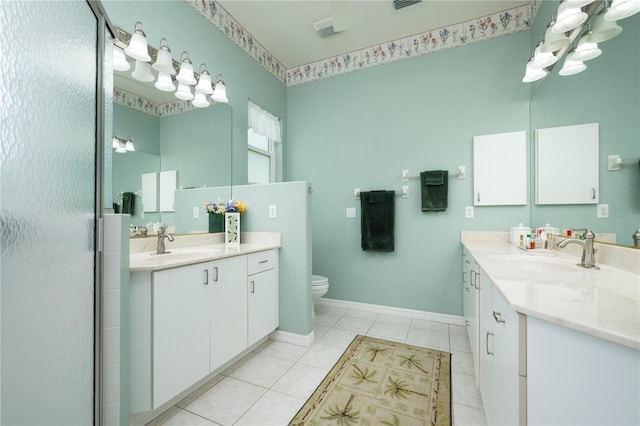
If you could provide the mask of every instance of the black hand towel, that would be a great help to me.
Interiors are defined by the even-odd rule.
[[[448,171],[444,170],[436,170],[434,171],[425,171],[420,173],[421,183],[422,211],[446,211],[448,206]]]
[[[134,215],[135,203],[135,194],[131,192],[124,192],[123,195],[122,210],[122,214],[129,214],[133,216]]]
[[[387,191],[381,190],[379,191],[361,192],[361,246],[364,251],[394,251],[394,219],[395,191]]]

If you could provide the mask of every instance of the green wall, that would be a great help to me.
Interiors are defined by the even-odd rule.
[[[529,206],[475,208],[475,219],[465,219],[465,206],[472,205],[472,137],[476,135],[529,130],[529,87],[521,83],[521,72],[529,55],[530,33],[526,32],[288,88],[287,94],[287,174],[289,179],[309,181],[313,187],[312,204],[313,273],[329,277],[330,289],[325,297],[448,314],[462,314],[460,230],[507,230],[516,223],[529,223]],[[400,191],[402,185],[400,177],[402,169],[410,170],[410,199],[396,198],[395,253],[363,252],[360,247],[360,208],[353,196],[354,187],[363,191],[382,189]],[[444,169],[449,171],[449,209],[443,213],[422,213],[420,207],[419,171]],[[454,176],[458,165],[467,165],[468,178],[460,181]],[[357,219],[345,219],[347,207],[357,207]]]

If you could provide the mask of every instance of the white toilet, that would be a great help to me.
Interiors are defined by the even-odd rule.
[[[327,293],[329,286],[328,278],[323,276],[316,275],[312,275],[312,302],[319,300],[323,295]],[[315,305],[316,304],[312,303],[313,307],[313,316],[315,316]]]

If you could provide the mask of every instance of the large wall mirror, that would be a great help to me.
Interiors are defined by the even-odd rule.
[[[535,159],[533,136],[536,129],[540,129],[590,123],[599,123],[599,152],[598,156],[599,180],[599,204],[608,204],[609,218],[597,218],[598,204],[571,204],[539,205],[531,196],[531,224],[536,227],[549,223],[558,228],[577,228],[590,227],[594,232],[614,235],[616,244],[633,247],[633,235],[640,225],[640,14],[617,22],[623,29],[622,33],[613,39],[600,43],[601,57],[585,62],[588,68],[580,74],[564,77],[557,74],[562,64],[558,64],[544,80],[533,85],[530,106],[530,122],[532,133],[531,158]],[[543,2],[531,37],[541,34],[552,13],[557,10],[558,2]],[[608,155],[619,154],[623,161],[619,171],[608,171]],[[566,164],[575,162],[579,155],[558,154]],[[531,194],[535,194],[534,182],[536,176],[532,176]],[[536,165],[532,164],[530,170],[536,170]]]
[[[117,152],[114,147],[111,151],[112,165],[111,198],[104,201],[108,208],[115,203],[121,209],[125,193],[134,193],[135,203],[131,221],[132,225],[141,226],[158,222],[168,226],[175,226],[172,208],[143,208],[143,192],[142,175],[175,170],[177,175],[176,188],[231,187],[232,123],[232,108],[226,103],[213,103],[207,108],[195,108],[188,102],[177,99],[172,92],[163,92],[153,86],[154,82],[144,83],[133,78],[134,62],[129,58],[132,67],[127,71],[114,71],[113,133],[118,139],[131,140],[136,151]],[[220,194],[222,198],[231,196],[229,188],[229,194]],[[158,192],[163,191],[158,182]]]

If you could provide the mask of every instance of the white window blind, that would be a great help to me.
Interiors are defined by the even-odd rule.
[[[253,129],[253,131],[266,137],[271,141],[280,142],[282,141],[281,136],[281,132],[280,119],[276,116],[264,110],[257,105],[250,101],[249,100],[248,117],[248,126]]]

